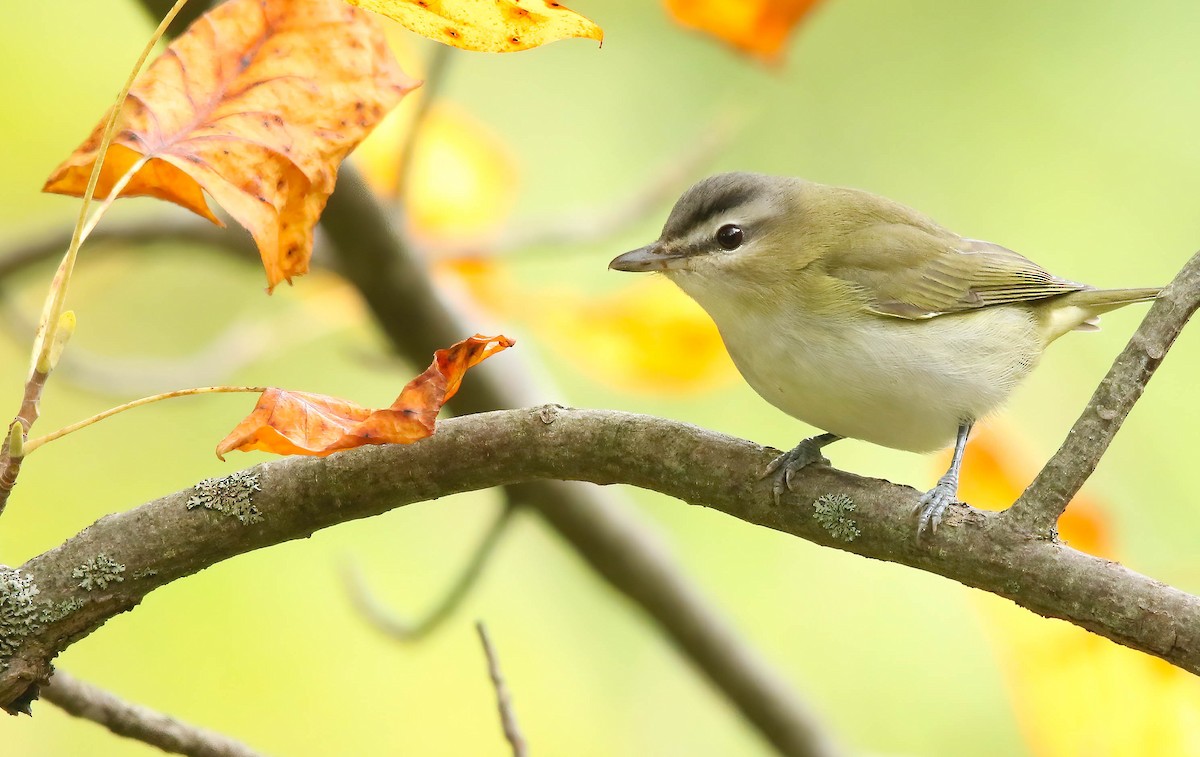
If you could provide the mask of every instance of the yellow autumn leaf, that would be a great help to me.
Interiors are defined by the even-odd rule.
[[[535,326],[547,331],[546,342],[597,380],[626,389],[645,391],[703,391],[730,380],[736,375],[714,324],[699,306],[664,280],[647,279],[610,294],[590,299],[571,294],[545,294],[539,300],[539,310],[555,313],[553,318],[531,319]]]
[[[515,319],[523,315],[519,312],[525,303],[541,301],[541,293],[523,286],[503,260],[484,255],[476,257],[460,257],[434,260],[431,271],[435,282],[440,290],[451,298],[464,303],[470,303],[469,307],[482,310],[498,319]]]
[[[598,25],[553,0],[347,0],[352,4],[391,18],[411,30],[428,38],[463,49],[485,52],[512,52],[528,49],[566,38],[588,38],[602,41],[603,33]]]
[[[1050,757],[1085,755],[1169,755],[1200,754],[1200,679],[1159,659],[1116,644],[1066,622],[1041,618],[995,595],[975,591],[974,596],[1005,676],[1015,714],[1032,754]],[[998,508],[1009,505],[1032,479],[1034,467],[1020,462],[1017,437],[989,423],[968,444],[960,495],[973,505]],[[1115,560],[1118,553],[1108,509],[1086,492],[1071,502],[1058,526],[1063,539],[1076,549]]]
[[[483,247],[498,233],[511,210],[516,197],[517,167],[511,151],[489,127],[461,108],[445,103],[436,103],[429,109],[412,147],[407,197],[402,198],[406,219],[414,236],[434,246],[452,246],[458,248],[473,244]],[[385,119],[355,153],[354,159],[374,188],[385,195],[393,194],[398,183],[400,152],[411,126],[410,109],[397,109]]]

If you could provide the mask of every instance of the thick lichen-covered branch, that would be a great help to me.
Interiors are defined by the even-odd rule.
[[[237,554],[308,535],[320,528],[459,492],[542,479],[580,480],[601,484],[623,483],[649,489],[827,546],[936,573],[1007,598],[1039,614],[1062,619],[1200,674],[1200,599],[1118,565],[1015,529],[999,515],[953,506],[931,544],[917,544],[909,514],[919,495],[914,489],[818,466],[806,469],[780,507],[773,506],[769,486],[756,475],[776,452],[757,445],[668,420],[624,413],[548,407],[481,414],[445,421],[434,436],[415,444],[363,448],[320,459],[294,457],[257,466],[238,478],[244,483],[254,476],[258,489],[246,493],[262,519],[251,524],[217,511],[187,507],[196,490],[179,491],[127,512],[106,517],[60,546],[5,574],[19,597],[0,596],[0,605],[15,602],[26,609],[14,616],[19,629],[0,628],[0,637],[9,639],[0,669],[0,705],[20,703],[31,685],[48,677],[54,656],[116,615],[135,606],[151,590]],[[84,590],[73,570],[101,555],[124,568],[122,580]]]

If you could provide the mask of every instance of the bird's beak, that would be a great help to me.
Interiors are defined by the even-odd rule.
[[[634,272],[664,271],[679,268],[687,254],[667,252],[658,242],[640,248],[623,254],[610,261],[609,269],[621,271]]]

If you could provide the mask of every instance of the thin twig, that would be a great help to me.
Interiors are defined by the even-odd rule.
[[[357,565],[349,560],[344,566],[343,575],[346,588],[357,610],[375,627],[395,639],[406,642],[420,641],[441,626],[461,604],[477,581],[509,524],[514,510],[513,506],[505,506],[490,526],[468,562],[454,582],[430,612],[416,622],[398,617],[372,593]]]
[[[78,216],[67,251],[50,285],[34,340],[30,367],[26,382],[23,401],[17,417],[27,432],[36,418],[42,390],[53,367],[50,355],[56,349],[56,330],[61,328],[66,296],[80,245],[132,177],[143,166],[146,159],[139,160],[117,181],[109,195],[89,221],[88,212],[108,150],[112,141],[119,115],[128,93],[154,47],[187,0],[176,0],[143,49],[109,113],[86,189],[82,197]],[[2,515],[18,478],[23,458],[14,456],[7,446],[0,454],[0,515]]]
[[[141,398],[111,408],[42,436],[27,441],[24,446],[26,455],[46,443],[51,442],[113,416],[131,409],[174,398],[216,393],[261,393],[266,391],[266,387],[256,386],[211,386],[205,387],[182,389]]]
[[[100,688],[75,678],[61,670],[56,670],[48,684],[41,688],[41,697],[56,705],[70,715],[95,722],[117,735],[136,740],[168,752],[196,757],[260,757],[260,753],[222,734],[181,722],[167,715],[143,706],[127,702]]]
[[[496,693],[497,703],[504,735],[511,746],[513,757],[527,757],[528,753],[527,743],[520,730],[512,703],[512,697],[500,670],[498,658],[483,622],[477,621],[476,626],[486,657],[489,675]]]
[[[20,423],[27,435],[39,415],[41,397],[47,380],[61,353],[62,345],[70,331],[60,331],[68,321],[73,331],[74,316],[69,314],[64,317],[63,306],[79,247],[106,212],[132,177],[146,163],[143,159],[135,162],[117,181],[106,199],[98,205],[90,219],[85,219],[87,208],[99,174],[98,163],[93,172],[85,195],[79,221],[74,230],[68,251],[52,280],[35,334],[30,369],[26,381],[21,405],[15,420]],[[3,514],[22,467],[24,455],[16,456],[7,446],[0,454],[0,515]],[[102,161],[111,133],[107,133],[101,144],[98,161]],[[116,103],[118,109],[128,89],[128,83]],[[112,130],[116,118],[110,116],[108,130]],[[144,55],[134,70],[135,75],[145,59]],[[26,444],[25,453],[33,448]],[[185,0],[180,0],[176,7],[180,7]],[[161,26],[156,34],[162,34]]]
[[[1016,502],[1004,514],[1004,518],[1018,528],[1049,538],[1053,536],[1057,522],[1069,503],[1093,472],[1122,424],[1175,340],[1200,304],[1200,251],[1189,260],[1155,302],[1096,390],[1059,449]]]
[[[88,211],[113,139],[120,115],[129,93],[149,56],[187,0],[177,0],[150,37],[133,67],[107,116],[87,185],[81,199],[80,213],[67,251],[54,278],[44,306],[35,343],[31,373],[43,362],[64,307],[80,246],[128,183],[151,157],[147,156],[140,157],[115,183],[106,200],[97,207],[94,215],[89,220]]]
[[[26,381],[21,406],[14,421],[20,425],[26,435],[39,416],[41,395],[49,373],[35,369]],[[7,444],[0,452],[0,515],[2,515],[17,481],[24,459],[24,454],[17,455],[11,452]]]

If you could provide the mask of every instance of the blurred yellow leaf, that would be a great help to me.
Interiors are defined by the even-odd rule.
[[[664,280],[646,279],[616,292],[594,299],[564,294],[545,296],[538,304],[545,312],[553,312],[555,317],[534,321],[547,332],[548,342],[597,380],[628,389],[651,391],[705,390],[736,376],[715,325],[699,306]]]
[[[820,0],[666,0],[666,6],[670,14],[681,24],[715,36],[738,50],[769,62],[777,61],[782,51],[783,46],[794,27],[817,5]]]
[[[1159,659],[1113,643],[1065,622],[1040,618],[995,595],[974,593],[1008,682],[1014,710],[1033,754],[1050,756],[1161,755],[1200,754],[1200,679]],[[1017,438],[990,426],[973,437],[967,449],[960,495],[973,505],[1002,508],[1012,502],[1032,477],[1032,466],[1020,465]],[[1116,554],[1110,518],[1094,496],[1080,494],[1072,501],[1058,527],[1064,540],[1082,551],[1115,559]]]
[[[505,318],[515,317],[520,304],[529,301],[540,301],[540,294],[522,288],[521,283],[512,275],[507,265],[493,257],[477,257],[473,258],[451,258],[435,261],[432,273],[440,291],[451,295],[462,294],[459,300]]]
[[[408,194],[403,198],[407,220],[414,235],[429,243],[462,247],[473,243],[482,247],[496,234],[511,211],[516,194],[517,173],[516,162],[511,152],[494,132],[461,108],[439,102],[431,107],[413,144],[411,172],[407,180]],[[398,109],[382,121],[375,131],[356,151],[355,159],[374,188],[384,194],[393,194],[398,184],[402,146],[411,125],[410,109]]]
[[[513,52],[528,49],[559,40],[574,37],[602,40],[603,33],[599,26],[553,0],[347,0],[352,4],[385,15],[417,33],[434,40],[463,49],[486,52]]]

